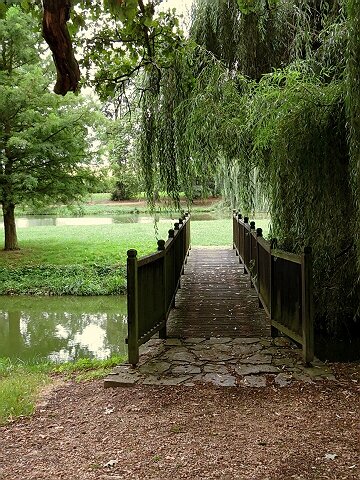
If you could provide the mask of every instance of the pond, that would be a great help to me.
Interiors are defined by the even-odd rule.
[[[126,296],[88,297],[23,297],[1,297],[0,312],[0,357],[8,357],[21,360],[46,359],[58,362],[64,362],[78,359],[82,357],[104,359],[114,355],[126,355],[127,351],[125,340],[127,333]]]
[[[152,223],[155,221],[162,223],[169,222],[169,218],[177,222],[178,216],[172,215],[156,215],[154,216],[142,214],[118,214],[120,215],[102,216],[65,217],[52,216],[50,215],[29,215],[16,218],[16,224],[18,228],[34,227],[39,226],[78,226],[101,225],[106,225],[127,223]],[[192,220],[202,221],[211,220],[215,220],[219,218],[223,218],[223,215],[218,216],[218,215],[207,213],[197,214],[191,216]],[[0,230],[4,228],[2,220],[0,223]]]

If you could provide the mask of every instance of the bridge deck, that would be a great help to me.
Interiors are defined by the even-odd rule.
[[[181,280],[181,287],[176,296],[175,307],[170,314],[168,321],[168,337],[209,337],[213,336],[232,337],[261,337],[270,335],[270,327],[268,319],[263,309],[259,308],[258,298],[254,289],[250,287],[250,279],[248,274],[244,274],[244,269],[232,249],[206,248],[194,248],[191,252]]]

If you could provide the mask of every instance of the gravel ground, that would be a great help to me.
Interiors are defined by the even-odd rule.
[[[21,419],[0,428],[0,480],[94,479],[98,480],[141,479],[330,479],[360,479],[359,366],[335,366],[337,382],[327,380],[311,385],[298,382],[283,388],[272,386],[261,388],[230,387],[218,388],[210,385],[191,387],[161,387],[140,385],[126,388],[104,389],[101,381],[78,383],[69,380],[55,387],[43,398],[32,418]]]

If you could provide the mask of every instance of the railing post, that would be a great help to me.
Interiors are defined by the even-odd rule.
[[[172,288],[176,287],[176,259],[175,261],[176,253],[175,246],[174,244],[172,248],[173,250],[173,256],[172,260],[174,264],[173,265],[173,272],[174,278],[171,279],[171,285],[174,287]],[[175,233],[173,229],[171,229],[168,231],[168,235],[169,239],[172,238],[174,238]],[[176,291],[174,291],[173,293],[172,291],[173,297],[173,298],[171,306],[173,308],[175,308],[175,295]],[[168,277],[167,279],[167,283],[169,281]],[[166,260],[169,261],[169,259]]]
[[[250,248],[250,244],[249,246],[250,238],[248,242],[247,241],[247,239],[249,235],[249,233],[247,230],[247,228],[243,228],[243,239],[244,253],[243,257],[244,263],[244,274],[248,273],[246,272],[250,273],[248,264],[247,266],[246,264],[248,259],[246,257],[247,250],[251,249]],[[245,216],[244,217],[243,222],[245,223],[243,224],[248,224],[249,220],[249,217]]]
[[[191,249],[190,240],[190,224],[191,226],[190,219],[190,214],[188,211],[184,213],[187,218],[186,229],[186,238],[187,250],[187,254],[189,257],[189,252]]]
[[[163,259],[163,278],[162,285],[159,285],[158,293],[159,295],[163,295],[163,318],[165,321],[165,325],[159,331],[159,338],[163,339],[167,339],[166,320],[167,307],[166,302],[167,281],[166,274],[166,260],[167,262],[166,250]],[[164,251],[165,249],[165,241],[160,239],[157,243],[158,247],[157,250],[160,251]]]
[[[272,320],[273,320],[276,301],[275,295],[275,291],[274,284],[275,286],[274,277],[274,264],[275,258],[272,254],[272,250],[275,243],[275,239],[271,239],[270,244],[270,305],[269,307],[271,331],[271,337],[275,338],[279,336],[279,330],[272,325]]]
[[[232,218],[233,236],[233,249],[235,249],[236,256],[238,254],[236,250],[237,246],[236,243],[237,220],[236,222],[237,212],[234,208],[232,211]]]
[[[263,308],[263,305],[260,299],[260,269],[259,250],[259,243],[260,242],[256,241],[256,254],[257,258],[256,267],[257,283],[258,297],[259,308]],[[256,231],[256,235],[257,239],[262,236],[262,229],[257,227]]]
[[[251,262],[253,260],[252,255],[253,251],[252,247],[253,237],[250,233],[249,240],[249,257],[250,261],[249,266],[252,265]],[[250,232],[252,231],[255,230],[255,221],[251,221],[250,224]],[[255,286],[251,277],[251,272],[249,269],[250,277],[250,286],[251,288],[255,288]]]
[[[178,251],[180,252],[181,251],[176,244],[175,247],[175,271],[176,279],[179,272],[179,274],[180,274],[178,282],[178,287],[180,290],[181,286],[181,272],[182,271],[178,272],[176,266],[180,265],[180,260],[178,257],[179,254]],[[179,238],[180,233],[179,232],[179,223],[175,222],[177,223],[174,223],[174,230],[177,231],[176,242],[178,242],[182,239]]]
[[[303,251],[301,267],[302,275],[302,325],[303,347],[303,359],[305,364],[308,364],[314,360],[314,336],[313,313],[313,290],[312,267],[312,252],[311,247],[305,247]]]
[[[237,227],[236,234],[237,245],[239,253],[239,261],[240,265],[242,263],[241,254],[244,252],[240,252],[240,236],[243,231],[243,227],[242,229],[239,222],[242,218],[242,214],[238,213],[237,215],[236,224]],[[240,229],[240,227],[241,228],[241,232]]]
[[[138,343],[139,329],[138,320],[139,322],[138,313],[138,296],[137,251],[133,249],[127,250],[127,291],[128,313],[128,357],[129,363],[135,366],[139,360],[139,347]]]
[[[186,236],[185,238],[186,232],[186,223],[184,227],[184,218],[179,218],[179,226],[181,230],[181,237],[182,247],[181,245],[182,256],[181,261],[182,265],[182,269],[181,274],[184,272],[183,265],[185,258],[186,255],[185,252],[186,245],[185,247],[186,241]]]

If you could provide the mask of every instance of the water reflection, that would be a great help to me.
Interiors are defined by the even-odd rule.
[[[18,228],[24,228],[40,226],[80,226],[105,225],[127,223],[152,223],[155,221],[162,223],[168,222],[170,220],[177,221],[179,214],[169,214],[150,216],[152,215],[135,215],[121,214],[123,215],[107,216],[95,216],[73,217],[60,217],[47,215],[35,216],[27,216],[16,218],[16,224]],[[208,213],[192,215],[192,219],[198,221],[209,220],[213,220],[224,217]],[[0,229],[4,229],[3,222],[0,222]]]
[[[62,362],[77,359],[82,357],[103,359],[115,354],[126,355],[125,338],[127,334],[126,311],[126,299],[122,296],[116,297],[0,297],[0,357],[20,358],[24,360],[36,358],[49,359]]]

